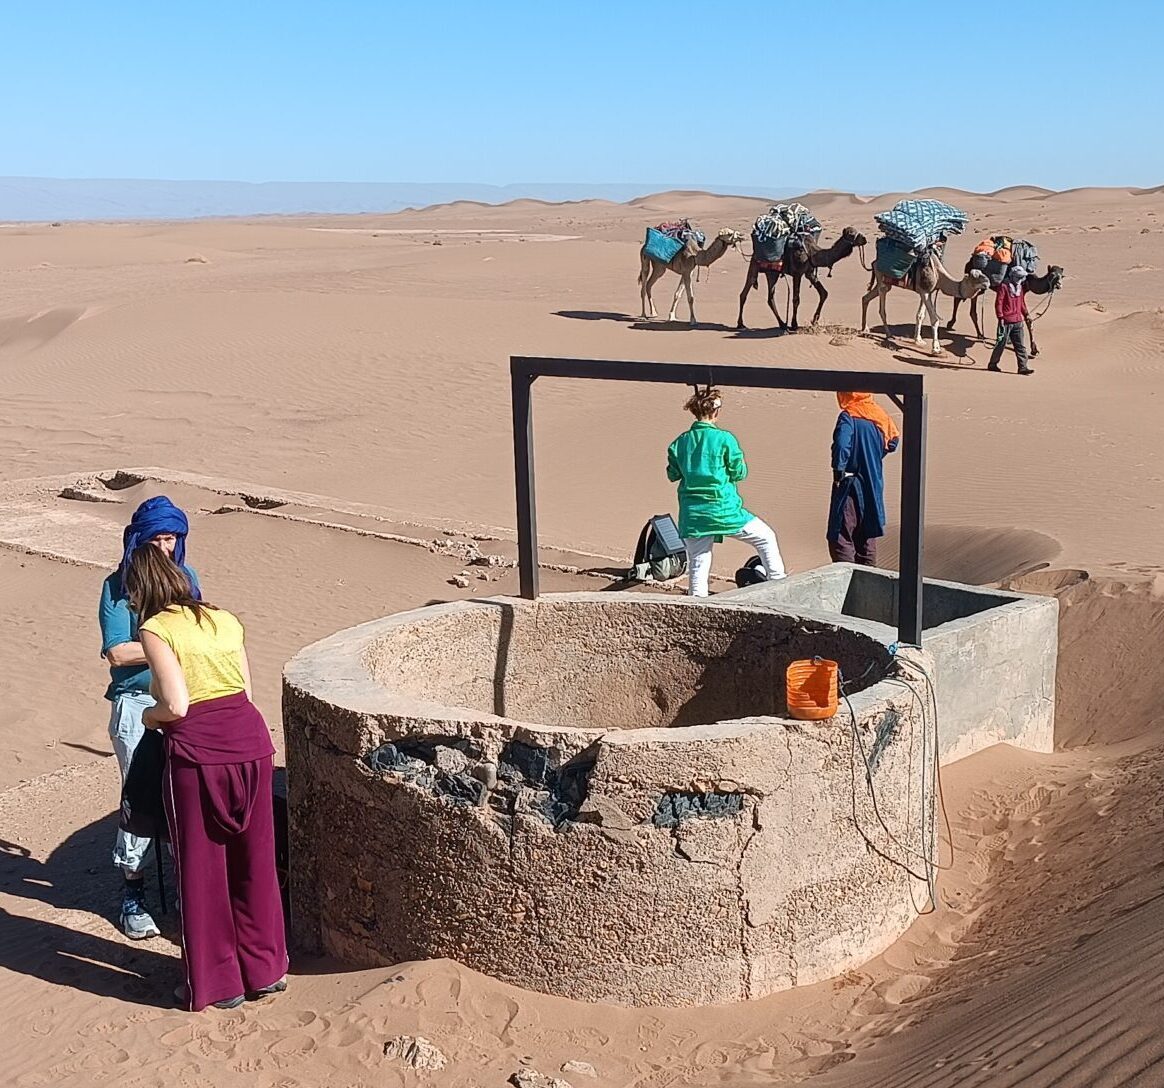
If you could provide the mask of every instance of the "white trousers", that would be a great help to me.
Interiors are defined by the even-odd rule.
[[[786,573],[774,530],[759,517],[754,517],[737,532],[730,535],[754,547],[758,553],[769,580],[784,578]],[[688,595],[698,597],[707,597],[714,542],[714,537],[684,538],[688,562],[689,582]]]

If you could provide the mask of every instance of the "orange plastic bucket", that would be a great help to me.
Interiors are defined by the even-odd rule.
[[[823,720],[835,715],[838,708],[838,662],[817,658],[793,661],[788,667],[786,673],[786,699],[790,717],[802,720]]]

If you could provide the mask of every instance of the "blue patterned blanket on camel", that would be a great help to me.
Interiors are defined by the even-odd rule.
[[[819,220],[801,203],[773,205],[766,214],[759,217],[755,222],[752,234],[753,249],[759,258],[767,262],[776,262],[782,259],[788,241],[793,237],[808,236],[814,241],[818,238],[823,228]]]
[[[969,221],[968,215],[959,209],[940,201],[929,199],[905,199],[897,203],[890,211],[876,214],[874,218],[886,236],[920,252],[928,248],[948,236],[962,233]]]

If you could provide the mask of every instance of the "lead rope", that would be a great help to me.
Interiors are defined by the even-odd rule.
[[[1049,310],[1054,298],[1055,292],[1053,289],[1048,295],[1047,299],[1040,310],[1030,317],[1032,324],[1043,317]]]

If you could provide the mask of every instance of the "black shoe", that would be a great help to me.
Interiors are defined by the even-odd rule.
[[[1029,367],[1021,369],[1017,371],[1021,375],[1030,375],[1034,373],[1034,369]]]
[[[988,365],[987,370],[993,372],[1000,372],[1000,367],[997,365],[990,364],[992,365]]]

